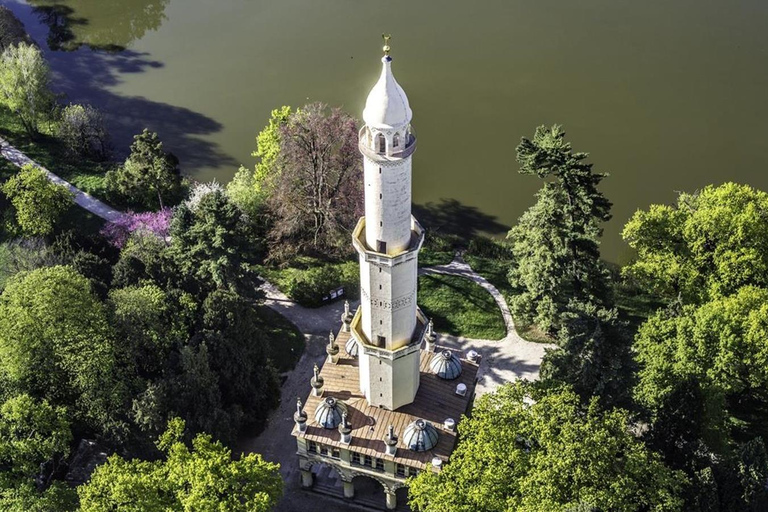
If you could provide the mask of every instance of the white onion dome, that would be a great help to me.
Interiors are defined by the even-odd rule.
[[[345,344],[345,350],[348,355],[356,358],[358,355],[358,345],[354,337],[350,337],[348,341]]]
[[[436,446],[438,439],[438,433],[434,426],[428,421],[421,419],[417,419],[406,427],[403,437],[403,443],[411,450],[419,452],[430,450]]]
[[[392,58],[386,54],[382,59],[382,71],[379,79],[370,92],[368,96],[363,114],[363,119],[368,126],[382,130],[387,130],[402,127],[409,124],[412,118],[412,112],[405,92],[392,75],[391,64]]]
[[[315,411],[315,419],[318,424],[327,429],[333,429],[339,426],[342,421],[342,415],[348,412],[346,404],[337,400],[332,397],[326,397],[317,407]]]
[[[444,350],[435,354],[434,354],[430,362],[430,369],[432,373],[443,379],[450,380],[456,379],[461,375],[462,369],[462,364],[458,357],[448,350]]]

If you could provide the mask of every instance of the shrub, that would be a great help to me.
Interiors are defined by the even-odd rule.
[[[101,232],[115,247],[122,248],[132,233],[139,231],[153,234],[162,239],[166,239],[169,235],[172,211],[169,207],[156,212],[150,212],[136,213],[129,211],[123,214],[115,221],[107,223]]]
[[[476,236],[471,239],[466,252],[472,255],[483,258],[500,259],[508,260],[513,258],[512,257],[511,247],[502,241],[482,236]]]
[[[356,262],[347,262],[343,263],[319,265],[304,269],[292,268],[270,273],[268,277],[274,279],[278,287],[287,295],[301,305],[307,307],[318,307],[324,304],[323,298],[332,290],[343,287],[346,298],[354,299],[358,297],[359,291],[359,270]]]

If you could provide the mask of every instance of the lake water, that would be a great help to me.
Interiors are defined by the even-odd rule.
[[[420,146],[414,158],[414,200],[423,212],[468,230],[502,233],[534,200],[538,179],[517,174],[514,146],[540,124],[562,123],[576,150],[589,151],[597,169],[611,173],[601,188],[614,204],[614,220],[607,224],[602,254],[615,262],[627,258],[628,251],[618,233],[634,210],[674,199],[676,191],[692,191],[708,184],[734,180],[768,190],[768,2],[755,0],[578,0],[377,1],[353,0],[31,0],[27,3],[1,0],[23,20],[29,32],[45,49],[56,75],[55,86],[73,102],[89,101],[105,110],[118,147],[126,148],[131,135],[146,126],[157,131],[181,160],[185,172],[197,179],[228,181],[240,164],[253,165],[254,137],[275,107],[319,101],[342,106],[359,118],[368,92],[380,72],[381,32],[392,33],[393,71],[409,96]]]

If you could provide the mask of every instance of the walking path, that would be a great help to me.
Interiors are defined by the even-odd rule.
[[[0,155],[10,162],[19,167],[29,164],[39,168],[45,172],[49,180],[56,184],[65,186],[74,196],[74,200],[77,204],[93,214],[108,221],[115,221],[123,214],[119,211],[114,209],[110,206],[77,188],[73,185],[31,159],[14,147],[0,136]]]

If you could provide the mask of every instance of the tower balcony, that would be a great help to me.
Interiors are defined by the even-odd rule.
[[[388,267],[392,267],[399,264],[417,257],[418,252],[421,248],[423,244],[425,236],[425,230],[415,218],[411,215],[411,238],[408,247],[396,254],[392,255],[377,252],[370,248],[366,241],[365,235],[366,217],[361,217],[356,226],[353,232],[353,245],[358,253],[365,256],[365,261]]]
[[[360,152],[366,157],[374,161],[393,162],[406,158],[412,155],[416,148],[416,136],[412,131],[408,131],[402,138],[406,139],[404,144],[399,140],[395,141],[395,137],[400,137],[399,132],[392,137],[388,138],[382,133],[376,133],[367,126],[363,126],[359,132],[359,142],[358,147]]]

